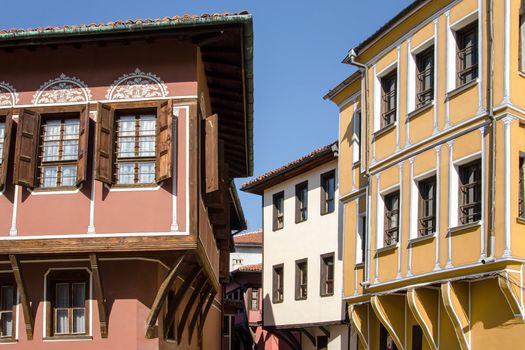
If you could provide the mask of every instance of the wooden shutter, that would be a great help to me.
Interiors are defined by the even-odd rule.
[[[6,117],[5,122],[5,127],[4,146],[2,158],[2,163],[0,171],[0,189],[4,188],[4,187],[7,182],[7,172],[9,161],[9,156],[11,147],[10,146],[11,142],[12,124],[12,111],[10,111]]]
[[[18,185],[29,187],[35,187],[36,174],[37,152],[40,123],[40,114],[23,108],[20,112],[17,133],[16,141],[15,162],[14,183]]]
[[[99,103],[97,110],[96,145],[96,152],[95,179],[102,182],[109,184],[113,183],[114,153],[114,111],[110,106]]]
[[[251,310],[252,296],[252,288],[249,288],[245,290],[246,296],[246,301],[247,305],[246,308],[248,311]]]
[[[206,118],[205,123],[205,163],[206,193],[214,192],[219,190],[219,151],[218,128],[218,114],[214,114]]]
[[[172,160],[173,156],[172,133],[173,133],[172,126],[172,100],[163,102],[158,108],[157,115],[156,140],[156,181],[157,183],[172,177]]]
[[[86,180],[87,170],[88,151],[89,133],[89,125],[90,121],[89,112],[89,103],[81,110],[80,115],[79,142],[78,150],[77,171],[77,186],[81,183]]]

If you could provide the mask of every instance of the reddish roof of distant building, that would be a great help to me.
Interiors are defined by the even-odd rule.
[[[262,272],[262,267],[263,269],[262,263],[258,264],[248,265],[239,266],[238,271],[243,272]]]
[[[263,234],[261,229],[257,231],[240,234],[235,235],[233,239],[236,246],[247,245],[254,245],[258,246],[262,245],[262,240]]]
[[[249,181],[241,185],[241,190],[249,193],[262,194],[265,189],[304,172],[305,172],[336,158],[338,154],[338,141],[317,149],[312,152],[293,161],[279,168],[272,170]]]

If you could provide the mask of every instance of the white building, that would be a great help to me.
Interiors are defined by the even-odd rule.
[[[234,235],[234,241],[235,251],[230,254],[230,271],[236,270],[241,266],[261,264],[262,262],[262,230],[251,232]]]
[[[279,332],[300,330],[301,334],[300,345],[302,349],[350,349],[349,341],[350,329],[344,320],[346,314],[342,297],[343,282],[342,241],[338,196],[338,187],[337,142],[317,150],[278,169],[269,172],[243,185],[242,191],[263,195],[263,321],[265,328],[274,329]]]

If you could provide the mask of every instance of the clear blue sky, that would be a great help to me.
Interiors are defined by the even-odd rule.
[[[336,140],[338,133],[338,111],[335,105],[322,99],[326,92],[335,86],[353,72],[353,68],[340,63],[348,50],[371,34],[413,0],[316,0],[283,0],[279,1],[269,0],[100,0],[30,0],[26,1],[4,1],[0,15],[0,28],[21,28],[41,26],[104,22],[120,19],[153,18],[186,14],[249,11],[254,16],[254,69],[255,111],[254,136],[255,176],[278,167],[315,149]],[[241,199],[250,230],[261,227],[261,200],[259,196],[241,193]],[[248,179],[238,179],[235,183],[240,184]]]

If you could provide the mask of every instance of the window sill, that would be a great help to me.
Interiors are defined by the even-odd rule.
[[[0,339],[0,344],[4,345],[5,344],[17,344],[18,342],[18,340],[13,338],[2,338],[4,339]]]
[[[26,187],[26,188],[31,194],[32,195],[50,195],[71,194],[75,194],[79,193],[83,186],[81,185],[77,187],[70,186],[72,187],[66,187],[44,188],[39,188],[31,189]]]
[[[525,78],[525,72],[524,72],[520,70],[518,70],[519,77],[520,76],[522,77]]]
[[[335,212],[335,208],[334,210],[325,212],[321,212],[321,216],[327,215],[331,214]]]
[[[517,223],[525,225],[525,218],[520,217],[516,217],[516,221]]]
[[[426,111],[429,110],[434,107],[434,101],[432,101],[422,106],[417,108],[411,112],[407,114],[406,119],[409,120],[415,119],[416,117],[421,115],[422,114]]]
[[[410,245],[429,242],[433,241],[435,237],[435,231],[434,233],[418,237],[410,239],[409,242]]]
[[[360,166],[361,162],[360,160],[353,162],[353,167],[354,169]]]
[[[272,300],[272,304],[278,304],[283,303],[284,300],[277,300],[279,301]]]
[[[304,219],[302,220],[297,220],[296,219],[295,224],[300,224],[305,222],[309,219]]]
[[[335,296],[334,295],[334,293],[329,293],[331,294],[320,294],[321,299],[322,298]]]
[[[399,243],[395,243],[381,248],[378,248],[376,251],[376,255],[379,255],[385,253],[394,251],[399,247]]]
[[[93,336],[82,335],[78,335],[80,336],[59,336],[47,337],[43,338],[44,343],[45,342],[52,342],[71,341],[89,341],[93,340]]]
[[[472,223],[460,225],[458,226],[449,228],[449,235],[461,234],[467,232],[471,231],[481,226],[481,221],[477,221]]]
[[[469,89],[474,86],[478,84],[479,80],[479,78],[468,83],[458,87],[446,93],[446,97],[445,100],[447,101],[456,96]]]
[[[274,232],[279,231],[284,229],[284,227],[280,227],[282,228],[272,228],[272,232]]]
[[[110,186],[106,184],[104,184],[104,186],[108,191],[113,192],[121,192],[142,191],[154,191],[159,190],[162,186],[162,182],[158,184],[136,185],[114,185]]]
[[[378,130],[373,133],[373,142],[377,141],[375,140],[383,136],[396,127],[396,123],[398,122],[395,122]]]
[[[297,297],[296,296],[295,301],[302,301],[307,300],[307,297]],[[259,310],[255,310],[255,311],[257,311]],[[254,310],[250,310],[253,311],[254,311]]]
[[[365,264],[364,262],[359,262],[361,263],[356,263],[354,267],[354,269],[359,269],[364,268]]]

